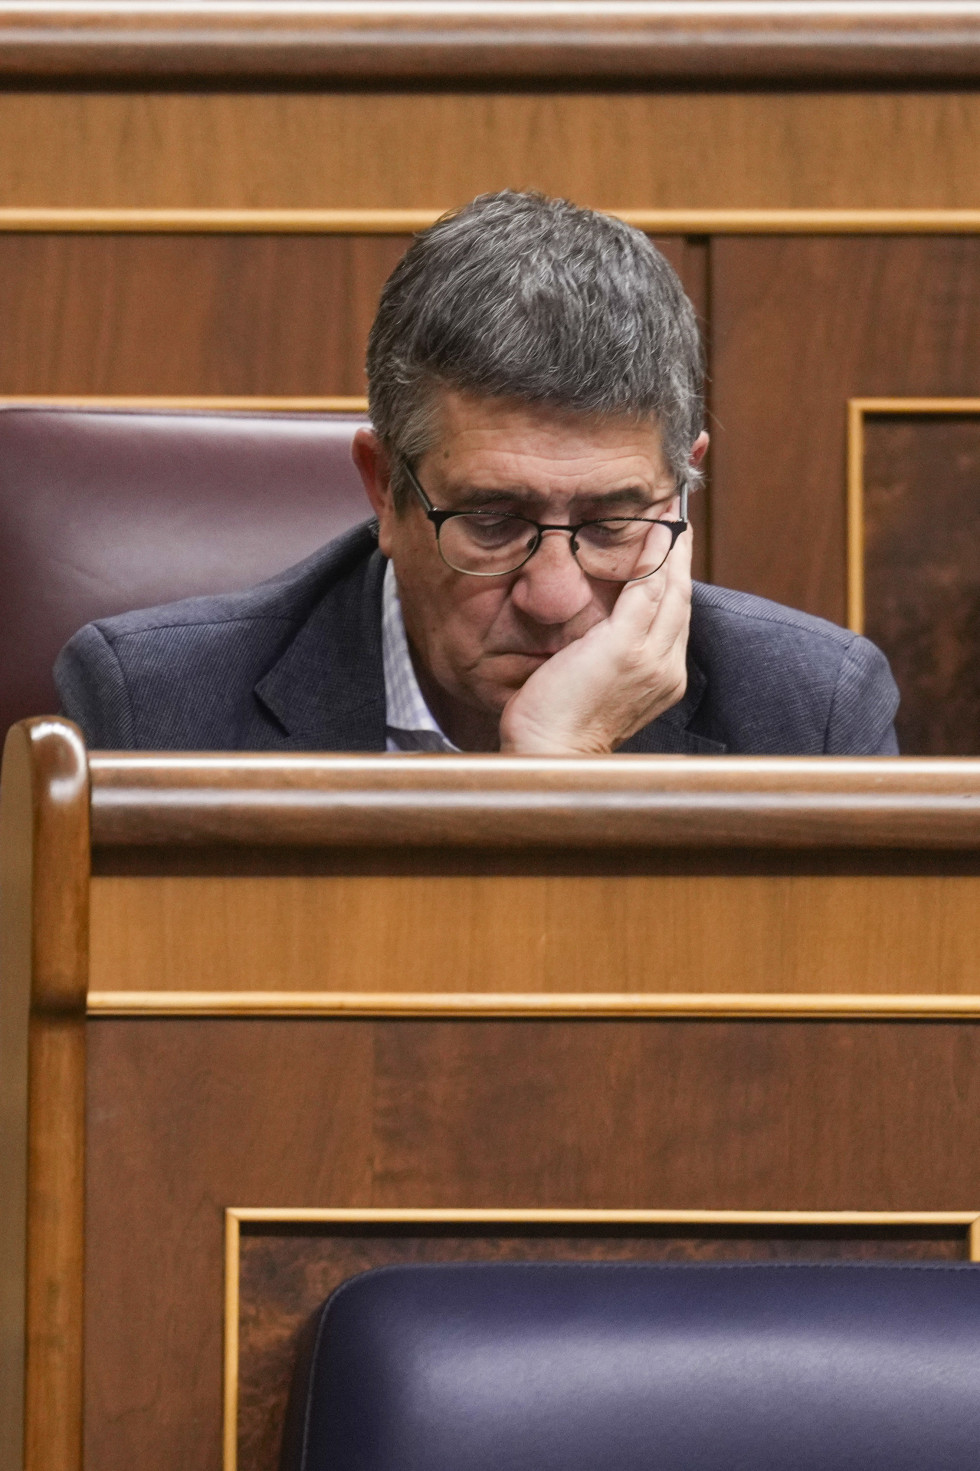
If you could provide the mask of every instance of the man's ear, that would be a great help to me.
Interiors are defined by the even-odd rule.
[[[360,475],[368,499],[379,523],[379,546],[387,556],[388,530],[396,513],[391,485],[390,464],[387,454],[373,429],[362,427],[357,430],[354,436],[351,449],[352,459]]]
[[[689,461],[693,468],[698,468],[702,465],[709,443],[709,436],[707,431],[702,431],[693,445],[689,458]]]

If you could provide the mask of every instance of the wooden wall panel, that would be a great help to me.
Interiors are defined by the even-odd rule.
[[[902,694],[897,726],[902,751],[912,754],[965,755],[980,750],[980,415],[902,415],[898,417],[868,417],[864,427],[864,488],[866,631],[888,655]]]
[[[356,395],[364,392],[363,353],[381,286],[408,244],[404,236],[0,234],[0,394],[79,394]]]
[[[919,855],[913,869],[904,854],[849,858],[783,854],[759,861],[741,852],[729,855],[620,853],[598,861],[595,854],[524,859],[409,851],[368,873],[347,855],[321,859],[319,875],[96,877],[92,884],[91,989],[96,992],[269,992],[674,993],[971,994],[976,991],[976,956],[980,951],[980,863],[965,855]],[[466,920],[451,926],[431,922],[442,914]]]
[[[566,1228],[558,1235],[553,1228],[374,1227],[359,1230],[269,1225],[246,1230],[241,1237],[238,1471],[275,1471],[298,1336],[314,1311],[342,1281],[358,1272],[390,1264],[440,1261],[617,1260],[637,1261],[796,1260],[964,1260],[964,1231],[938,1228],[854,1230],[725,1227]]]
[[[715,582],[760,594],[842,623],[846,620],[845,495],[847,400],[855,396],[968,396],[980,393],[980,314],[977,310],[977,282],[980,278],[980,238],[923,236],[863,238],[719,238],[712,243],[712,408],[714,417],[711,573]]]
[[[487,189],[534,186],[597,206],[702,208],[856,207],[967,207],[980,205],[980,94],[974,91],[786,91],[608,90],[558,91],[528,88],[502,91],[29,91],[0,92],[0,205],[284,207],[451,207]]]
[[[863,1022],[675,1022],[95,1020],[89,1024],[86,1358],[86,1464],[102,1471],[213,1471],[219,1460],[221,1417],[223,1210],[229,1206],[378,1206],[963,1210],[980,1202],[980,1155],[974,1124],[980,1104],[980,1033],[969,1023]],[[324,1269],[307,1259],[311,1283]]]

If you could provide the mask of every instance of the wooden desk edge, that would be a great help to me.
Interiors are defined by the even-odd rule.
[[[218,753],[92,753],[90,757],[93,844],[98,848],[141,846],[512,847],[698,847],[980,849],[980,759],[617,756],[588,758]]]
[[[574,83],[624,80],[763,81],[947,80],[975,77],[980,69],[980,14],[975,4],[877,3],[848,16],[846,7],[791,0],[777,7],[741,0],[721,6],[714,0],[635,0],[630,4],[575,0],[560,6],[525,0],[486,0],[467,6],[420,0],[391,5],[293,3],[155,4],[134,8],[108,0],[80,7],[48,0],[24,0],[6,7],[0,28],[0,72],[16,78],[246,78],[429,83],[514,79]]]

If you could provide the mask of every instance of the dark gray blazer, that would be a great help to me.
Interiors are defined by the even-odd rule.
[[[386,741],[380,613],[384,561],[370,522],[346,534],[279,576],[243,593],[202,597],[98,621],[79,630],[58,657],[55,675],[64,713],[80,725],[91,747],[131,749],[383,751]],[[869,642],[832,624],[748,595],[695,583],[688,661],[688,690],[682,701],[627,741],[621,750],[705,754],[896,754],[892,723],[899,696],[884,656]]]

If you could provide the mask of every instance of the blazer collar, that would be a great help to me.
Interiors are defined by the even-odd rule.
[[[385,560],[377,549],[329,588],[283,654],[255,687],[257,696],[285,729],[288,746],[303,750],[382,751],[386,750],[385,695],[381,637],[381,599]]]

